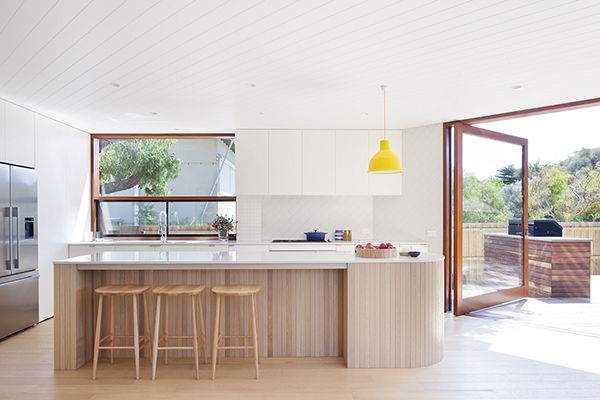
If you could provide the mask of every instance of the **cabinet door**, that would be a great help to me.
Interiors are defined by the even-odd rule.
[[[6,153],[5,157],[7,162],[19,165],[31,167],[35,167],[34,144],[35,131],[34,130],[34,113],[21,107],[15,105],[11,103],[5,103],[6,137]]]
[[[91,254],[104,252],[115,251],[115,246],[97,245],[69,245],[69,257],[74,257],[78,256]]]
[[[368,131],[336,131],[336,195],[369,195],[368,162],[369,135]]]
[[[335,173],[336,169],[335,156],[336,136],[334,130],[314,130],[302,132],[302,195],[335,195]]]
[[[264,130],[238,130],[235,137],[236,143],[236,195],[267,195],[269,187],[268,185],[269,165],[269,148],[268,131]]]
[[[0,99],[0,161],[6,162],[6,127],[5,110],[5,106],[6,102]]]
[[[276,131],[269,131],[269,191],[269,195],[298,195],[302,194],[302,135],[301,131],[291,130],[278,130]]]
[[[229,251],[229,245],[225,244],[218,244],[214,243],[216,244],[208,244],[196,245],[194,250],[198,252],[202,251],[215,252],[226,251],[224,252]]]
[[[369,195],[402,195],[402,173],[399,174],[382,175],[374,174],[368,174],[369,184]],[[402,131],[398,130],[389,130],[386,132],[386,136],[390,143],[390,150],[400,157],[402,163]],[[383,131],[369,131],[369,159],[380,150],[380,141],[383,140]]]

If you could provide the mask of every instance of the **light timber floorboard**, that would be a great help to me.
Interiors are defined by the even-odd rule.
[[[255,381],[251,358],[224,358],[215,381],[210,380],[210,365],[201,364],[201,380],[194,380],[193,358],[172,358],[166,367],[159,358],[157,381],[151,381],[151,367],[146,357],[140,361],[140,381],[134,379],[133,358],[117,358],[111,367],[107,358],[100,360],[97,381],[91,381],[91,361],[76,371],[53,371],[53,319],[0,341],[0,400],[25,399],[98,400],[129,399],[133,400],[218,398],[223,399],[291,399],[374,400],[408,399],[422,400],[439,399],[551,399],[556,400],[577,399],[600,400],[600,333],[590,328],[600,326],[600,296],[593,288],[591,300],[571,299],[540,304],[538,299],[531,299],[459,317],[445,315],[444,360],[430,367],[407,369],[346,369],[341,357],[262,358],[260,368],[261,380]],[[385,290],[394,290],[392,281]]]

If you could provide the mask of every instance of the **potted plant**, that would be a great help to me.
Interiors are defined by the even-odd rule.
[[[225,215],[217,215],[214,221],[213,219],[212,225],[213,229],[218,232],[218,238],[220,242],[228,242],[229,232],[234,229],[234,224],[238,222],[233,220],[233,218],[229,218]]]

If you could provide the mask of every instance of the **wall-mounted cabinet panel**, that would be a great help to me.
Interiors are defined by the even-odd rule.
[[[350,131],[336,131],[336,144],[335,148],[336,168],[336,195],[369,195],[369,183],[367,171],[368,166],[369,131],[348,130]]]
[[[334,130],[311,130],[302,132],[302,195],[335,195],[335,178],[336,168],[335,157],[336,135]]]
[[[269,180],[268,184],[269,190],[269,195],[302,195],[302,132],[295,130],[269,130]]]
[[[34,150],[35,136],[35,132],[34,113],[23,108],[7,102],[5,105],[5,121],[6,150],[5,160],[9,163],[31,167],[35,167],[35,154]]]
[[[379,175],[375,174],[368,174],[369,186],[369,195],[402,195],[402,174]],[[390,140],[390,150],[400,157],[402,163],[402,131],[398,130],[388,130],[386,133],[387,140]],[[369,159],[380,150],[380,141],[383,140],[383,131],[369,131]]]
[[[268,131],[264,130],[241,130],[236,132],[236,195],[264,195],[268,194],[269,187],[268,183],[269,169],[269,138]]]
[[[0,161],[6,161],[6,127],[5,106],[6,102],[0,99]]]

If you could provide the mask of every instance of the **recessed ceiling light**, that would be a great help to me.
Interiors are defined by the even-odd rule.
[[[515,86],[511,86],[511,88],[517,90],[515,89],[519,89],[523,87],[520,85],[513,85]]]
[[[259,112],[261,111],[255,113],[258,115],[263,115],[263,112]]]
[[[151,115],[156,115],[159,113],[155,112],[150,112]]]
[[[180,129],[178,128],[173,128],[173,130],[177,131]]]
[[[256,87],[256,84],[252,83],[247,83],[246,86],[252,88]]]
[[[370,114],[366,112],[362,112],[361,115],[366,116],[368,116]]]
[[[108,85],[116,88],[120,87],[120,84],[116,83],[112,82],[114,83],[111,83]]]

